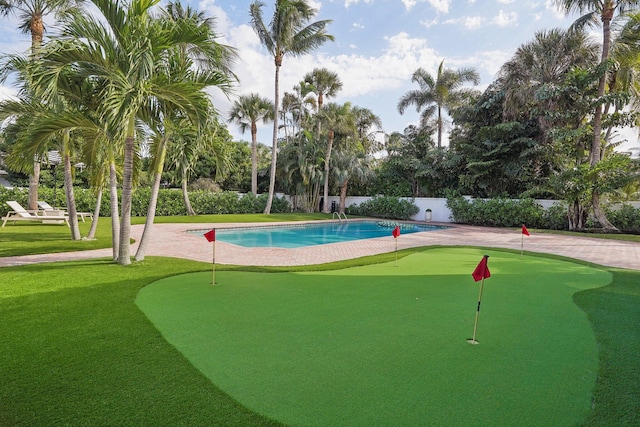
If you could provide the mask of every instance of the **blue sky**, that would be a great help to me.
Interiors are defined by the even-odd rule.
[[[325,67],[339,74],[344,88],[332,102],[347,102],[370,109],[382,118],[384,132],[400,131],[418,120],[418,115],[413,108],[401,116],[397,111],[397,102],[404,93],[417,87],[411,83],[411,75],[419,66],[434,74],[443,59],[447,68],[474,67],[481,76],[480,90],[486,88],[494,79],[501,65],[509,59],[520,45],[531,40],[536,32],[557,27],[567,28],[578,16],[565,16],[553,7],[550,0],[309,0],[318,11],[317,19],[332,19],[327,31],[336,38],[312,54],[298,58],[286,57],[281,70],[281,92],[290,91],[313,67]],[[234,70],[240,79],[236,94],[256,92],[273,99],[274,61],[261,46],[250,25],[248,10],[252,1],[204,0],[188,2],[217,20],[217,28],[223,42],[236,48],[241,56]],[[0,53],[15,52],[28,48],[29,38],[16,30],[15,19],[4,18],[0,32]],[[232,101],[214,91],[212,95],[221,114],[225,116]],[[270,125],[259,127],[259,141],[269,145],[271,141]],[[625,148],[637,145],[636,130],[621,132],[621,137],[632,140]],[[265,21],[269,21],[273,10],[273,0],[263,0]],[[235,126],[229,124],[229,129],[236,139],[248,140],[250,135],[241,135]],[[0,97],[10,95],[15,89],[5,86],[0,88]],[[600,38],[599,30],[594,30],[594,37]]]

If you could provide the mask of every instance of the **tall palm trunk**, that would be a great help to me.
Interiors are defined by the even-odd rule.
[[[64,153],[64,185],[66,201],[72,240],[80,240],[81,238],[78,222],[77,212],[74,193],[71,167],[71,159],[69,151],[65,146]],[[65,141],[65,145],[68,144],[69,136],[67,132],[63,137]]]
[[[112,240],[113,260],[116,261],[118,260],[120,236],[120,227],[118,202],[117,179],[115,161],[112,159],[110,163],[110,196],[111,214],[112,236]]]
[[[590,158],[590,166],[596,166],[602,158],[602,128],[603,106],[598,105],[594,114],[593,123],[594,136],[591,149]],[[592,193],[592,203],[595,216],[604,231],[616,231],[618,230],[608,219],[601,205],[600,194],[599,189],[595,188]],[[608,59],[610,47],[610,23],[613,17],[614,10],[612,6],[602,11],[603,35],[603,44],[601,62],[603,63]],[[608,78],[608,74],[606,71],[600,78],[598,86],[598,99],[602,99],[605,93],[606,82]]]
[[[101,187],[98,191],[96,198],[97,198],[96,204],[94,209],[92,221],[89,232],[87,236],[87,240],[94,240],[101,208],[102,197],[103,191]]]
[[[329,172],[330,168],[329,166],[332,148],[333,143],[335,134],[332,128],[329,132],[328,139],[327,150],[325,158],[324,171],[325,177],[324,175],[323,208],[323,213],[329,213],[328,199],[329,191]]]
[[[33,210],[38,209],[37,203],[38,197],[38,191],[40,175],[40,165],[39,161],[34,161],[33,166],[33,171],[29,178],[28,203],[28,209]]]
[[[182,175],[181,185],[184,203],[185,203],[185,207],[187,212],[187,215],[190,215],[195,216],[196,214],[191,205],[188,193],[188,182],[187,175],[185,170],[183,170]]]
[[[442,116],[442,109],[440,105],[438,105],[437,110],[437,147],[439,150],[442,146],[443,121]]]
[[[140,261],[144,260],[149,241],[152,234],[152,230],[156,212],[158,196],[160,187],[166,154],[166,140],[164,137],[158,145],[158,154],[155,160],[154,171],[154,177],[145,225],[143,231],[135,257],[136,261]]]
[[[273,199],[275,190],[275,181],[277,157],[277,138],[279,110],[279,72],[282,60],[282,58],[276,57],[275,62],[276,65],[275,70],[275,83],[274,122],[272,140],[272,156],[270,172],[270,179],[268,195],[266,206],[264,212],[266,214],[270,214]]]
[[[34,15],[30,21],[31,43],[31,52],[33,60],[38,60],[42,44],[44,30],[43,15]],[[28,201],[28,209],[34,210],[38,208],[37,204],[40,174],[40,159],[34,159],[33,167],[33,171],[29,178]]]
[[[256,196],[257,194],[257,178],[258,164],[257,141],[257,126],[255,122],[251,122],[252,148],[251,160],[252,164],[251,179],[251,190],[253,195]]]
[[[159,190],[162,176],[162,172],[155,172],[147,214],[147,217],[142,235],[135,257],[136,261],[140,261],[144,260],[149,241],[152,231],[156,210]]]
[[[118,256],[118,263],[122,265],[128,265],[131,263],[130,254],[131,216],[132,194],[133,185],[134,143],[135,116],[132,115],[129,120],[124,149],[123,176],[121,200],[121,207],[120,244]]]

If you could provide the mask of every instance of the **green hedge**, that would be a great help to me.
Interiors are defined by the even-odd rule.
[[[228,191],[215,193],[203,191],[188,192],[193,209],[199,214],[262,213],[266,207],[267,195],[254,196],[250,194],[241,195],[235,192]],[[187,215],[181,191],[170,189],[160,189],[155,215],[160,216]],[[28,193],[26,189],[9,189],[0,187],[0,213],[4,216],[10,209],[5,201],[16,200],[23,206],[27,208]],[[132,200],[132,216],[146,216],[151,192],[149,187],[135,189]],[[96,198],[90,189],[74,188],[77,210],[81,212],[93,212],[95,208]],[[64,191],[58,187],[56,192],[57,203],[54,199],[52,189],[45,187],[39,187],[39,199],[47,201],[52,205],[65,206]],[[286,199],[273,197],[271,213],[282,213],[290,211],[290,205]],[[110,204],[109,193],[105,191],[102,198],[100,216],[110,216]]]
[[[637,234],[640,233],[640,209],[634,208],[632,205],[624,204],[617,210],[607,209],[607,216],[610,222],[620,229],[620,231]]]
[[[486,199],[478,199],[468,200],[461,196],[454,196],[447,199],[447,206],[451,211],[451,218],[453,222],[474,225],[500,227],[514,227],[525,224],[529,227],[538,228],[545,228],[545,209],[533,199],[525,199],[515,200],[506,198]]]
[[[352,205],[346,208],[346,213],[353,215],[392,219],[407,220],[419,212],[419,208],[410,201],[389,196],[377,196],[358,205]]]
[[[558,230],[568,230],[567,206],[563,203],[558,202],[546,210],[533,199],[524,199],[516,200],[501,198],[487,200],[481,199],[468,200],[461,196],[452,196],[447,199],[447,205],[451,211],[451,218],[453,222],[473,225],[503,227],[516,227],[525,223],[528,227]],[[628,233],[640,233],[640,210],[626,204],[618,209],[606,208],[607,216],[610,222],[620,229],[620,231]],[[590,216],[585,227],[590,228],[598,227]]]

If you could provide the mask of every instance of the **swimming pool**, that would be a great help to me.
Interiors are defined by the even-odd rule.
[[[392,232],[396,225],[401,226],[401,234],[407,234],[442,229],[447,227],[430,225],[423,225],[386,221],[361,221],[339,222],[333,222],[309,223],[294,225],[264,226],[245,227],[216,230],[216,240],[245,247],[267,247],[294,248],[389,236],[391,238]],[[194,230],[190,233],[204,234],[207,230]]]

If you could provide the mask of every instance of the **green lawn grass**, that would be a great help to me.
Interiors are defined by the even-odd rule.
[[[557,395],[586,408],[574,425],[640,425],[640,386],[638,380],[640,344],[640,272],[612,269],[595,269],[585,263],[558,262],[559,257],[524,257],[528,264],[551,266],[561,279],[557,286],[536,282],[535,274],[512,273],[520,257],[507,251],[491,251],[490,266],[493,276],[486,281],[478,334],[480,346],[472,346],[463,341],[471,334],[478,288],[469,277],[481,251],[457,248],[429,250],[415,249],[400,252],[399,267],[389,267],[389,254],[327,265],[306,267],[307,272],[264,274],[219,265],[217,277],[221,284],[213,289],[207,284],[201,288],[238,304],[242,295],[247,305],[219,307],[236,320],[228,329],[250,334],[256,343],[267,345],[284,356],[300,358],[299,352],[309,354],[310,348],[277,348],[281,336],[272,331],[261,337],[250,326],[256,318],[266,323],[258,329],[282,328],[287,317],[291,334],[304,342],[304,334],[313,332],[318,339],[337,350],[327,333],[327,325],[349,351],[369,337],[374,341],[389,331],[400,333],[389,344],[385,359],[377,351],[360,351],[362,364],[378,361],[383,368],[361,378],[364,384],[383,384],[387,373],[401,382],[390,381],[389,390],[400,391],[425,382],[424,374],[431,373],[435,385],[451,389],[433,401],[421,400],[412,407],[400,402],[406,414],[423,405],[445,405],[459,397],[457,383],[463,375],[455,372],[456,382],[435,370],[419,373],[428,358],[451,370],[477,364],[477,372],[470,376],[460,398],[474,403],[467,411],[485,416],[499,404],[514,412],[522,386],[536,391],[535,405]],[[124,268],[106,260],[48,264],[3,268],[0,284],[0,311],[4,325],[0,331],[0,425],[273,425],[267,410],[245,407],[253,403],[223,388],[231,379],[217,378],[214,384],[175,347],[168,343],[135,303],[136,298],[167,282],[162,278],[179,275],[168,281],[185,283],[186,279],[210,280],[210,265],[185,260],[151,258]],[[597,355],[597,375],[587,372],[585,378],[558,379],[559,383],[545,392],[540,386],[554,379],[535,379],[523,371],[511,380],[514,394],[499,395],[487,387],[509,363],[530,365],[534,372],[545,367],[556,371],[555,360],[565,363],[576,349],[587,348],[586,358],[577,365],[591,366]],[[236,366],[267,350],[258,344],[242,351],[246,338],[243,334],[227,345],[239,352],[237,361],[227,356],[227,376]],[[414,256],[423,256],[440,252],[451,254],[428,264],[434,267],[424,275],[403,274]],[[359,282],[366,277],[377,291],[371,293],[370,302],[379,304],[378,309],[359,302],[358,311],[348,296],[362,296],[362,283],[351,290],[339,284]],[[276,293],[270,301],[282,300],[268,311],[255,312],[264,288]],[[456,315],[437,328],[425,326],[423,315],[432,322],[449,309]],[[441,338],[441,349],[427,349],[421,339],[435,340],[444,329],[452,331],[451,337]],[[580,334],[571,344],[552,337],[556,334],[566,335],[574,326]],[[584,339],[586,317],[571,302],[571,296],[587,315],[594,332]],[[371,391],[375,400],[387,394],[392,403],[398,398],[380,387]],[[504,360],[514,339],[518,346],[517,361]],[[316,330],[309,331],[310,322],[305,312],[320,313]],[[591,383],[594,407],[584,400],[585,381]],[[549,418],[529,419],[521,414],[519,425],[541,424]],[[417,324],[407,330],[392,328],[391,323],[404,320]],[[610,285],[587,289],[595,278],[611,280]],[[296,380],[310,380],[302,370],[286,370]],[[325,350],[326,366],[335,366],[334,353]],[[367,408],[362,411],[391,412],[397,410],[390,404],[385,408]],[[425,279],[445,283],[443,295]],[[484,425],[505,425],[504,419],[497,416]],[[524,329],[516,328],[513,318],[525,317]],[[400,353],[391,347],[406,344],[406,339],[413,343]],[[462,271],[452,275],[444,272],[456,264]],[[178,298],[166,307],[170,312],[182,303]],[[510,302],[527,297],[531,307],[521,310],[523,301]],[[444,358],[445,352],[460,352],[452,361]],[[300,295],[308,295],[305,303],[296,308]],[[346,332],[356,335],[353,343],[345,339]],[[280,277],[287,277],[288,288],[278,283]],[[226,333],[215,324],[210,333]],[[390,316],[391,322],[380,322],[381,315]],[[598,353],[587,350],[597,342]],[[444,419],[433,424],[453,425]],[[212,352],[221,351],[211,340]],[[311,356],[322,363],[322,354]],[[193,286],[181,298],[189,298]],[[548,278],[552,273],[536,270]],[[399,367],[408,365],[409,375]],[[328,370],[333,379],[342,377]],[[283,270],[262,268],[262,272]],[[363,277],[368,268],[374,273]],[[541,342],[552,344],[541,349]],[[542,313],[550,318],[531,315]],[[570,371],[583,368],[568,366]]]

